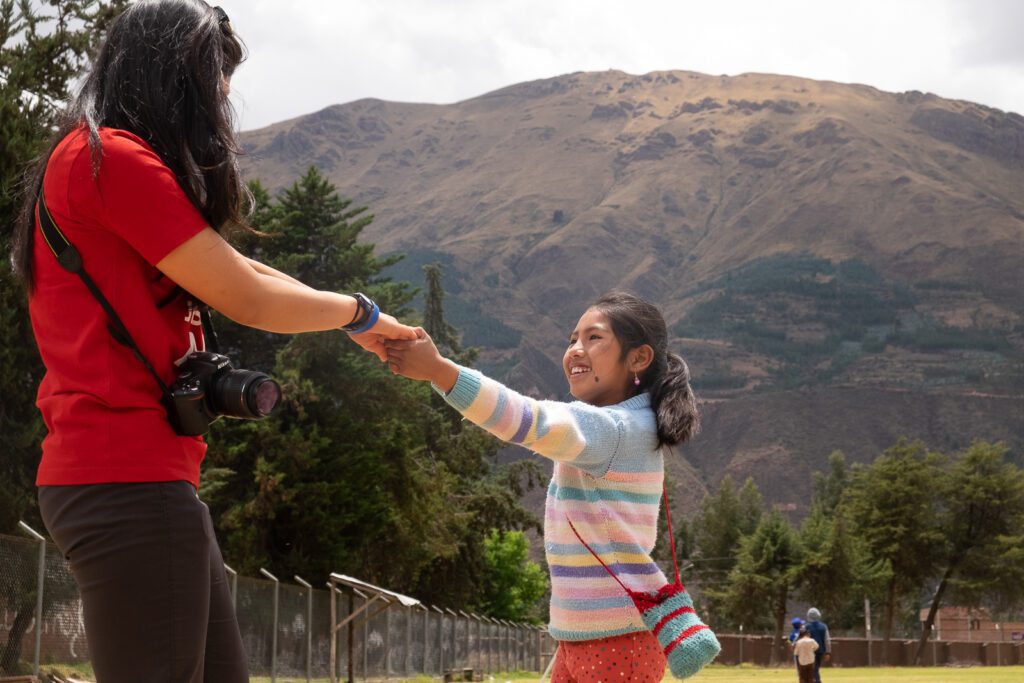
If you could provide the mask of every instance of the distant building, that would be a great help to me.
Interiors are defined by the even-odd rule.
[[[952,606],[940,608],[935,617],[935,639],[946,641],[969,641],[992,642],[1001,640],[1006,641],[1024,642],[1024,621],[1013,621],[997,622],[993,620],[989,612],[985,609]],[[928,608],[920,610],[919,620],[923,624],[928,616]]]

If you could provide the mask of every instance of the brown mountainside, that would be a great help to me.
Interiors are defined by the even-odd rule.
[[[630,289],[662,304],[705,398],[706,430],[687,450],[688,460],[710,486],[724,473],[757,478],[771,502],[807,504],[810,473],[836,448],[865,461],[903,433],[952,450],[976,438],[1005,439],[1019,455],[1024,438],[1022,261],[1024,241],[1024,117],[917,92],[893,94],[867,87],[761,74],[720,77],[677,71],[636,76],[614,71],[574,74],[510,87],[449,106],[360,100],[244,134],[247,174],[274,190],[289,184],[314,163],[348,196],[371,207],[376,219],[366,235],[382,252],[403,251],[409,257],[394,275],[419,282],[419,264],[445,262],[454,323],[467,330],[467,342],[483,345],[488,370],[540,395],[563,395],[558,365],[564,338],[587,302],[612,286]]]

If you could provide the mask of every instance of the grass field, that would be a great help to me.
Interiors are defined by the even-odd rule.
[[[964,668],[942,667],[931,668],[927,667],[885,668],[881,667],[861,668],[829,668],[822,671],[822,683],[874,683],[894,681],[901,683],[1024,683],[1024,666],[1002,667],[976,667]],[[745,683],[749,681],[757,683],[773,681],[796,683],[797,677],[794,669],[773,669],[750,667],[710,666],[688,681],[695,683]]]
[[[958,668],[947,667],[895,668],[828,668],[822,672],[823,683],[886,683],[893,681],[902,683],[1024,683],[1024,666],[982,667]],[[745,683],[749,681],[758,683],[774,681],[796,683],[797,677],[794,669],[772,669],[747,666],[723,666],[713,665],[687,681],[694,683]],[[539,681],[539,674],[517,672],[484,679],[490,683]],[[277,683],[305,683],[305,678],[277,676]],[[250,683],[270,683],[270,677],[255,677],[250,679]],[[416,683],[425,683],[435,679],[422,677],[412,680]],[[327,679],[314,679],[314,683],[327,683]],[[677,680],[667,675],[665,683]],[[393,682],[397,683],[403,679],[391,678]],[[376,683],[382,683],[384,679],[374,679]]]

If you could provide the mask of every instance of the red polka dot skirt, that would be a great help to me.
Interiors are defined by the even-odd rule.
[[[659,642],[648,630],[603,639],[577,642],[560,641],[550,683],[617,683],[626,681],[660,683],[665,673],[666,660]]]

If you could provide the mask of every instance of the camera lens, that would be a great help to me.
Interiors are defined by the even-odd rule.
[[[250,405],[254,407],[256,413],[262,417],[270,416],[277,408],[281,398],[282,394],[280,387],[277,382],[268,377],[264,377],[251,385],[250,392]]]
[[[218,412],[224,415],[237,418],[260,419],[272,415],[278,407],[282,394],[281,389],[277,382],[264,373],[246,370],[229,370],[220,372],[214,379],[211,388],[212,398]]]

